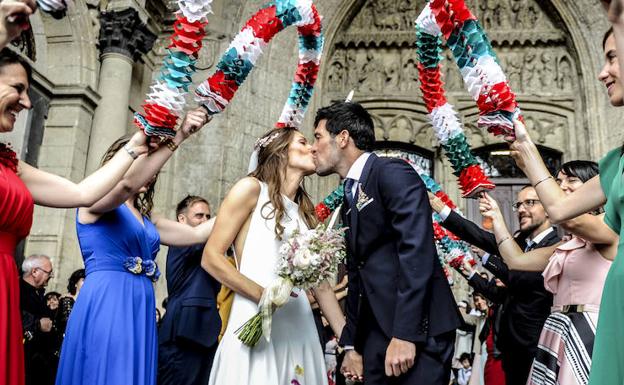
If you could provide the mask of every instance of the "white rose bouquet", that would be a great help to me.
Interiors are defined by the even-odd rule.
[[[317,287],[324,281],[335,276],[337,272],[339,263],[345,258],[344,229],[338,230],[327,228],[323,223],[315,228],[302,232],[296,229],[280,248],[277,272],[279,278],[269,284],[265,289],[259,304],[260,311],[236,331],[240,340],[245,344],[251,347],[255,346],[262,335],[269,341],[272,315],[276,308],[283,306],[288,300],[294,287],[306,290]]]

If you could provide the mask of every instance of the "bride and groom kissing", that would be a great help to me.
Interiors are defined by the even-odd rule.
[[[288,384],[325,385],[327,381],[324,359],[309,302],[305,294],[295,289],[289,301],[273,314],[270,340],[262,340],[253,348],[244,345],[234,332],[255,314],[264,289],[275,277],[280,245],[294,230],[317,226],[313,204],[304,188],[304,177],[315,173],[324,176],[336,173],[345,181],[345,194],[340,215],[346,230],[348,285],[345,315],[341,309],[330,285],[326,283],[313,290],[315,298],[346,353],[341,370],[348,378],[375,385],[390,384],[448,384],[456,329],[460,323],[456,306],[437,256],[433,238],[431,211],[425,186],[413,168],[403,160],[382,158],[372,153],[375,142],[373,122],[368,112],[358,103],[342,102],[318,110],[315,120],[314,143],[310,143],[299,131],[289,128],[273,129],[257,142],[258,165],[255,171],[236,183],[223,201],[212,233],[203,253],[202,265],[211,275],[236,292],[225,334],[216,352],[209,384],[257,384],[260,378],[263,384],[277,385]],[[238,257],[238,267],[231,266],[223,256],[232,243]]]

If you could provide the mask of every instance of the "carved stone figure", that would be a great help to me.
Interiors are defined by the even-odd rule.
[[[482,12],[481,21],[485,29],[491,28],[489,29],[499,26],[498,13],[500,5],[499,6],[499,1],[495,0],[484,0],[481,4],[481,8]]]
[[[540,82],[542,87],[546,88],[553,84],[555,80],[555,74],[554,63],[550,54],[547,50],[541,54],[541,59],[542,67],[540,70]]]
[[[360,84],[358,71],[359,67],[357,61],[357,51],[353,50],[348,50],[346,54],[346,59],[347,81],[347,88],[359,89]]]
[[[375,54],[374,50],[368,49],[366,56],[366,61],[363,65],[360,74],[359,82],[362,90],[369,91],[376,91],[381,90],[384,80],[384,65],[379,56]]]
[[[571,91],[573,87],[572,67],[570,61],[568,57],[564,55],[560,60],[558,65],[557,78],[557,86],[560,90],[565,91]]]
[[[401,79],[400,86],[401,91],[415,91],[418,87],[419,75],[416,61],[413,57],[409,57],[403,61],[403,71],[401,75]]]
[[[532,49],[527,52],[525,56],[524,65],[522,73],[522,84],[525,92],[529,90],[533,91],[534,90],[539,89],[539,84],[538,63],[535,51]]]
[[[328,78],[328,87],[330,91],[341,91],[344,89],[345,71],[343,64],[339,61],[335,60],[332,64],[329,71]]]
[[[393,91],[399,91],[400,69],[399,62],[392,57],[391,60],[387,66],[385,66],[385,89]]]

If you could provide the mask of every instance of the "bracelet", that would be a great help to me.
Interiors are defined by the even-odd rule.
[[[532,186],[535,188],[537,188],[538,185],[543,182],[549,179],[553,179],[554,180],[553,176],[550,175],[540,180]]]
[[[507,236],[501,240],[498,243],[497,241],[497,246],[499,247],[506,241],[511,239],[510,236]]]
[[[124,150],[135,160],[137,159],[139,155],[131,148],[127,144],[123,146]]]
[[[163,142],[172,152],[175,152],[178,148],[179,147],[178,145],[174,143],[172,139],[168,139]]]

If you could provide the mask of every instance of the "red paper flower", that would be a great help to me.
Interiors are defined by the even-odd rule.
[[[473,197],[481,191],[493,189],[495,186],[485,175],[482,169],[479,165],[472,165],[462,170],[459,179],[460,188],[463,192],[463,197]]]
[[[444,191],[441,190],[434,194],[436,196],[444,202],[449,208],[454,209],[456,208],[456,205],[454,203],[448,196]]]
[[[145,113],[145,117],[149,124],[155,127],[160,127],[173,128],[177,124],[178,116],[165,107],[159,105],[154,103],[147,103],[143,105]]]
[[[300,64],[297,68],[295,75],[295,81],[299,83],[306,84],[314,84],[317,79],[319,67],[316,63],[311,61],[306,63]]]
[[[323,222],[331,215],[331,211],[325,204],[321,202],[315,208],[316,215],[319,220],[319,221]]]
[[[238,88],[238,86],[234,80],[230,79],[226,79],[225,74],[220,69],[208,79],[208,82],[211,90],[219,95],[228,101],[230,101],[233,97]]]
[[[449,265],[454,268],[457,269],[458,269],[462,266],[464,258],[464,255],[453,258],[450,262],[449,260]]]
[[[247,22],[246,27],[252,28],[255,36],[262,39],[266,42],[268,42],[279,32],[284,29],[284,27],[281,21],[276,14],[276,6],[271,6],[262,9],[252,16]]]

